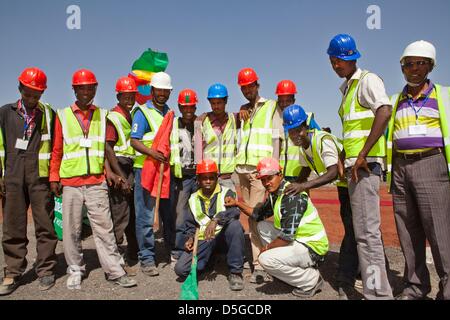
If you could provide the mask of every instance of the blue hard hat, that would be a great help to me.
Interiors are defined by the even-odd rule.
[[[289,106],[283,111],[283,126],[285,131],[287,131],[291,129],[296,128],[300,126],[306,121],[308,117],[306,113],[303,108],[299,105],[294,104]]]
[[[327,52],[329,56],[333,56],[345,61],[356,60],[362,56],[357,49],[355,40],[351,36],[347,34],[338,34],[331,40]]]
[[[227,89],[224,85],[219,83],[214,83],[216,84],[211,85],[208,90],[208,95],[207,97],[208,99],[213,98],[223,98],[228,97],[228,93]]]

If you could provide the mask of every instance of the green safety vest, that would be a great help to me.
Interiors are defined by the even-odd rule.
[[[306,245],[319,255],[323,256],[329,251],[329,244],[325,229],[323,225],[317,210],[308,196],[308,203],[306,211],[304,214],[296,231],[295,240]],[[273,205],[274,215],[274,227],[279,230],[281,230],[281,205],[284,195],[282,192]],[[286,182],[282,191],[291,183]],[[306,191],[301,193],[302,194],[307,195]],[[270,199],[272,202],[272,195],[270,195]]]
[[[203,158],[214,160],[218,165],[219,173],[224,174],[233,173],[236,165],[236,147],[237,133],[235,117],[232,113],[228,113],[228,120],[223,133],[219,136],[217,135],[210,122],[209,118],[206,118],[204,122],[203,138],[206,144],[203,153]]]
[[[131,141],[130,137],[131,133],[131,125],[127,119],[120,113],[116,111],[110,111],[107,116],[107,118],[114,126],[118,134],[118,141],[114,147],[115,155],[130,158],[135,158],[135,152],[131,145]]]
[[[205,240],[205,231],[208,224],[212,219],[203,211],[200,198],[197,194],[201,191],[199,190],[192,194],[189,199],[189,206],[194,218],[200,227],[199,232],[199,240]],[[215,212],[214,217],[218,215],[218,213],[222,212],[226,210],[225,204],[225,197],[229,189],[221,186],[221,191],[217,195],[216,204],[216,208]],[[223,227],[216,223],[215,233],[216,237],[219,232],[220,232]]]
[[[61,123],[63,134],[63,156],[59,172],[60,178],[70,178],[79,176],[104,174],[104,159],[106,125],[106,120],[107,110],[96,108],[91,119],[87,138],[91,141],[91,147],[84,147],[80,146],[80,140],[84,138],[83,130],[70,106],[56,112]]]
[[[41,125],[40,129],[41,135],[41,140],[38,155],[38,166],[39,177],[49,177],[49,164],[51,155],[52,147],[52,132],[51,127],[53,116],[52,108],[50,104],[38,102],[38,106],[43,113]],[[0,129],[0,159],[3,170],[2,171],[2,176],[5,176],[5,157],[6,153],[4,143],[3,131]]]
[[[137,110],[141,110],[145,117],[149,125],[151,130],[149,132],[145,133],[141,140],[140,140],[147,148],[151,148],[154,139],[157,132],[159,128],[162,123],[164,117],[154,108],[150,108],[145,105],[138,105],[133,111],[133,115]],[[136,151],[135,152],[136,155],[134,163],[134,168],[142,168],[145,160],[147,156]]]
[[[257,111],[253,118],[246,121],[241,124],[241,140],[236,159],[236,165],[249,165],[256,166],[261,159],[268,157],[272,157],[273,153],[273,146],[272,142],[273,136],[273,121],[272,121],[276,106],[276,102],[272,100],[267,100]]]
[[[435,83],[435,87],[439,112],[441,129],[444,141],[445,150],[445,154],[447,162],[447,166],[450,178],[450,133],[448,123],[450,119],[450,87],[446,87],[436,84]],[[387,185],[390,192],[392,178],[392,140],[394,128],[395,118],[400,96],[400,94],[397,94],[391,97],[393,108],[392,115],[388,127],[387,150]]]
[[[324,139],[331,139],[336,146],[338,153],[342,152],[342,145],[335,136],[327,132],[315,129],[314,128],[313,133],[311,140],[311,149],[313,158],[308,157],[305,150],[300,146],[300,155],[305,161],[308,165],[309,168],[313,171],[319,176],[323,175],[327,170],[321,156],[322,152],[323,142]],[[346,187],[348,182],[338,180],[336,183],[338,187],[339,186]]]
[[[170,157],[170,165],[173,169],[174,176],[177,178],[182,178],[182,171],[180,151],[179,129],[178,122],[179,117],[175,117],[173,121],[173,125],[170,137],[170,146],[171,150]]]
[[[344,98],[339,110],[339,114],[343,125],[343,146],[346,153],[346,158],[356,158],[364,146],[367,139],[370,133],[375,117],[374,113],[371,110],[364,107],[359,103],[357,95],[361,79],[369,73],[368,71],[363,71],[360,78],[353,80],[351,85],[347,93]],[[370,157],[385,157],[386,153],[385,148],[385,137],[383,134],[374,145],[367,155]]]
[[[301,166],[299,161],[300,155],[300,147],[295,145],[290,138],[287,131],[284,133],[283,138],[281,149],[280,165],[283,169],[284,176],[291,177],[298,177],[301,170]],[[308,117],[306,122],[309,127],[311,119],[314,117],[314,113],[307,113]]]

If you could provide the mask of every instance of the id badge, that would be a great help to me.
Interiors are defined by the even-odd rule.
[[[427,133],[427,129],[426,125],[412,125],[414,126],[409,126],[409,127],[408,131],[410,136],[421,135],[426,135]]]
[[[92,140],[90,139],[85,138],[81,138],[80,141],[80,146],[83,147],[87,148],[91,148],[92,144]]]
[[[19,139],[19,137],[16,141],[15,148],[21,150],[27,150],[29,140]]]

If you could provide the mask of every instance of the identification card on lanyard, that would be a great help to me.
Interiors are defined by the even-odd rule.
[[[21,150],[27,150],[28,144],[29,141],[27,140],[18,138],[16,141],[15,148]]]
[[[89,148],[93,147],[92,146],[92,140],[87,137],[89,132],[90,123],[92,119],[94,111],[90,111],[87,128],[84,125],[82,119],[79,118],[77,114],[75,114],[76,117],[82,129],[84,136],[84,138],[81,138],[79,143],[80,147]]]
[[[27,115],[25,107],[23,107],[24,115],[23,114],[24,119],[23,134],[23,139],[17,138],[15,146],[16,149],[21,150],[27,150],[29,141],[28,142],[27,135],[27,131],[31,122],[32,118]],[[22,104],[20,101],[20,105],[19,108]]]
[[[408,104],[413,110],[415,114],[415,118],[416,120],[415,125],[410,125],[408,128],[408,134],[411,136],[426,135],[427,133],[427,127],[428,126],[419,124],[419,113],[422,109],[428,100],[431,93],[433,89],[427,94],[427,95],[423,101],[422,105],[416,110],[416,107],[411,98],[408,98]]]

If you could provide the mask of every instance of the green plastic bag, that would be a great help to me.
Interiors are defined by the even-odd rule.
[[[197,256],[194,256],[194,261],[191,266],[191,271],[189,275],[184,282],[181,287],[180,298],[180,300],[198,300],[199,298],[198,288],[197,281]]]
[[[143,70],[153,72],[158,72],[165,71],[167,67],[168,63],[168,57],[167,53],[159,52],[151,50],[153,49],[148,49],[133,63],[132,70]]]

